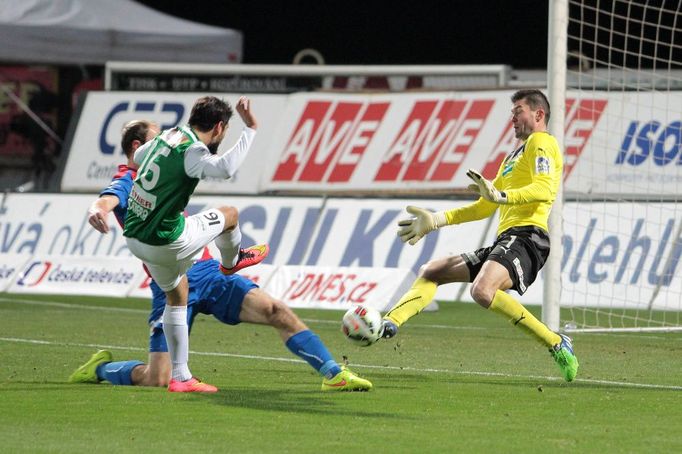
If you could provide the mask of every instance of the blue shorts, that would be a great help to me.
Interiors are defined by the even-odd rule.
[[[229,325],[235,325],[240,323],[239,316],[245,296],[251,290],[258,287],[255,283],[239,275],[224,276],[219,270],[219,262],[214,259],[196,262],[187,273],[189,285],[188,310],[188,324],[190,332],[195,318],[197,314],[213,315],[217,320]],[[150,331],[150,352],[167,352],[168,350],[162,327],[162,317],[166,303],[165,293],[152,281],[150,285],[153,294],[152,309],[149,319]]]

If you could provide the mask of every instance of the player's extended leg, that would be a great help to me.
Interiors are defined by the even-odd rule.
[[[165,293],[152,281],[151,286],[153,294],[151,320],[150,324],[151,330],[149,338],[149,348],[148,363],[142,367],[136,368],[132,371],[131,378],[132,384],[138,386],[161,387],[168,387],[171,375],[171,361],[167,343],[161,321],[162,314],[158,313],[158,309],[165,309],[166,301]],[[188,301],[188,314],[191,310],[191,302]],[[188,331],[192,322],[188,321]]]
[[[382,337],[389,338],[396,336],[399,327],[412,317],[420,313],[433,299],[438,285],[454,282],[469,282],[470,276],[469,270],[461,256],[451,256],[430,261],[421,267],[417,278],[411,287],[389,311],[385,314]]]
[[[161,322],[162,315],[167,302],[165,294],[153,280],[150,284],[153,296],[150,320],[154,320],[150,323],[151,329],[149,340],[149,352],[147,364],[141,364],[131,370],[123,380],[135,386],[162,387],[168,387],[171,374],[171,362],[166,341]],[[119,372],[122,376],[126,372],[124,368]],[[188,302],[188,313],[190,306],[190,302]]]
[[[359,377],[336,362],[320,338],[303,323],[286,304],[274,298],[262,290],[256,288],[249,291],[245,296],[239,316],[241,322],[269,325],[276,329],[288,349],[294,354],[298,356],[325,377],[322,386],[322,391],[366,391],[372,388],[371,382]]]
[[[512,287],[513,283],[506,268],[498,262],[487,260],[474,280],[471,289],[471,296],[478,304],[509,319],[511,323],[525,331],[548,348],[561,342],[560,336],[552,331],[535,317],[519,302],[513,297],[503,291]]]
[[[107,381],[115,385],[164,387],[168,385],[170,374],[170,356],[166,353],[155,352],[149,354],[149,360],[148,365],[138,360],[114,361],[111,352],[104,350],[100,350],[91,356],[89,360],[78,368],[69,378],[69,383],[98,383],[102,381]]]
[[[487,260],[472,284],[471,293],[474,300],[480,305],[507,318],[515,326],[519,327],[549,349],[558,364],[566,381],[571,381],[576,377],[578,366],[577,359],[573,353],[572,346],[569,338],[555,333],[539,320],[518,301],[503,291],[512,287],[513,283],[506,268],[498,262]]]
[[[238,212],[236,208],[227,206],[216,209],[224,216],[224,228],[223,233],[216,237],[215,244],[221,254],[221,260],[220,271],[226,275],[231,275],[244,268],[255,265],[259,263],[266,258],[269,252],[269,246],[264,244],[260,245],[252,246],[248,248],[240,248],[242,237],[238,221]]]
[[[76,370],[69,378],[70,383],[97,383],[105,380],[115,385],[125,385],[163,387],[168,386],[171,372],[171,363],[166,341],[163,331],[160,326],[155,326],[152,330],[150,337],[148,364],[135,360],[113,362],[113,355],[109,351],[101,350],[92,355],[90,359]],[[162,305],[165,305],[165,295],[157,286]]]

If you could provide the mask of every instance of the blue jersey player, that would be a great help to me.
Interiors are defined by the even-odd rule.
[[[322,391],[366,391],[372,388],[371,382],[359,377],[336,362],[318,336],[308,329],[286,304],[274,298],[248,279],[236,274],[226,275],[219,271],[220,264],[205,250],[202,259],[196,262],[188,271],[189,291],[187,321],[190,329],[197,314],[212,315],[221,322],[230,325],[235,325],[241,322],[269,325],[276,329],[288,349],[304,360],[324,377],[322,384]],[[97,383],[105,380],[116,385],[169,386],[171,362],[161,320],[166,303],[166,295],[152,279],[150,285],[153,296],[151,313],[149,319],[151,329],[148,364],[134,360],[114,362],[111,352],[104,350],[98,351],[69,377],[69,383]],[[109,232],[108,215],[112,210],[121,226],[125,218],[129,194],[135,177],[136,167],[132,160],[135,149],[158,134],[158,127],[152,123],[138,120],[127,123],[123,130],[122,146],[128,157],[128,164],[119,166],[119,170],[108,187],[102,191],[89,210],[89,223],[101,233]],[[195,392],[206,392],[205,388],[198,386]],[[193,392],[191,387],[182,392]]]

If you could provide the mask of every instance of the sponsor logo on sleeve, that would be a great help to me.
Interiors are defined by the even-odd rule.
[[[535,166],[535,170],[536,174],[543,174],[548,175],[550,172],[550,163],[549,158],[548,158],[544,156],[538,156],[536,159]]]

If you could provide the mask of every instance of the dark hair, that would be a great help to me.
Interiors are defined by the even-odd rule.
[[[133,141],[137,140],[141,143],[144,143],[148,140],[146,139],[151,123],[144,120],[134,120],[125,124],[122,131],[122,136],[121,145],[127,157],[130,158],[133,151],[132,147]]]
[[[533,110],[538,110],[540,107],[545,113],[545,124],[549,124],[550,114],[550,105],[548,100],[544,94],[540,90],[534,89],[525,89],[518,91],[512,95],[511,99],[513,103],[521,100],[525,100],[529,107]]]
[[[221,121],[227,124],[232,116],[232,109],[228,103],[213,96],[205,96],[197,100],[193,105],[188,122],[190,126],[202,132],[210,131],[213,127]]]

